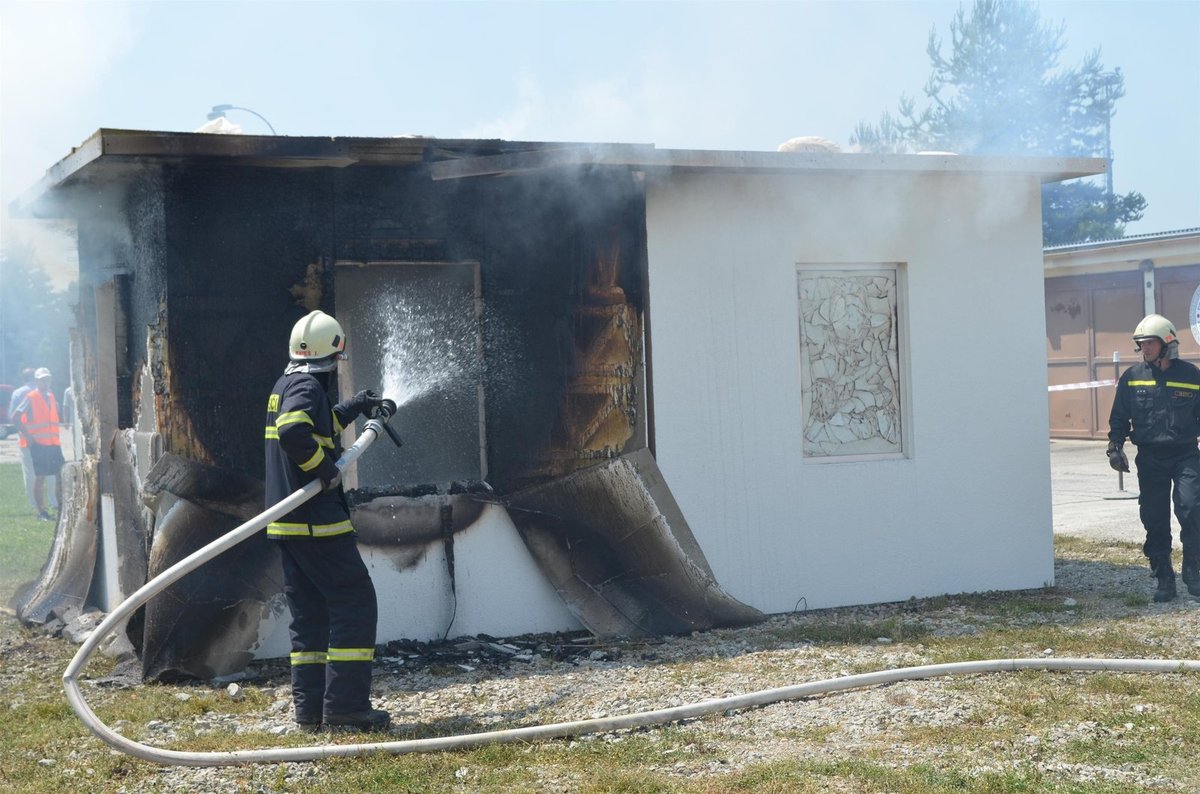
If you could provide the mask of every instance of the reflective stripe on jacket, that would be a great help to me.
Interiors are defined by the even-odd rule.
[[[336,438],[355,416],[341,406],[333,406],[321,383],[312,374],[294,373],[281,376],[274,386],[268,400],[264,438],[265,453],[266,507],[272,506],[314,480],[318,469],[327,457],[337,460],[342,450]],[[320,493],[267,527],[267,536],[278,539],[296,537],[328,537],[353,532],[342,489],[338,487]]]
[[[1195,445],[1200,434],[1200,369],[1188,362],[1177,359],[1164,371],[1149,363],[1141,362],[1132,366],[1123,373],[1118,383],[1110,416],[1109,440],[1122,444],[1127,437],[1138,447],[1162,445],[1172,446]]]
[[[20,419],[24,429],[35,443],[42,446],[60,446],[59,419],[56,402],[53,393],[44,394],[35,388],[26,394]]]

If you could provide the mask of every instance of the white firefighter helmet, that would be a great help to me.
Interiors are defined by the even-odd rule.
[[[335,318],[319,310],[314,310],[296,323],[292,329],[289,348],[289,358],[292,363],[288,371],[325,372],[334,369],[339,360],[345,359],[345,337],[342,327]]]
[[[1163,347],[1160,357],[1165,357],[1173,359],[1178,357],[1178,336],[1176,328],[1167,318],[1158,314],[1149,314],[1137,326],[1133,335],[1136,349],[1140,351],[1142,342],[1148,339],[1157,339],[1162,343]]]

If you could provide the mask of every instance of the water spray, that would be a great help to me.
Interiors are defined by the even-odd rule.
[[[419,398],[436,392],[452,379],[470,368],[471,362],[462,358],[473,346],[476,328],[473,320],[467,324],[456,306],[451,303],[452,293],[441,293],[416,300],[396,290],[381,290],[375,293],[370,313],[377,323],[376,332],[382,354],[380,364],[381,390],[392,397],[398,406],[403,406]]]
[[[170,765],[205,767],[308,761],[383,753],[398,754],[459,750],[495,744],[538,741],[672,723],[708,715],[768,705],[773,703],[898,682],[961,675],[1030,670],[1051,671],[1097,671],[1157,673],[1200,672],[1200,660],[1170,660],[1063,658],[1022,658],[983,660],[898,668],[834,678],[691,703],[675,707],[600,718],[425,739],[217,752],[190,752],[158,748],[126,738],[103,723],[85,701],[76,678],[98,645],[138,608],[175,581],[249,537],[321,491],[321,480],[315,480],[270,508],[160,573],[115,608],[86,639],[62,675],[66,696],[74,711],[94,734],[119,751],[144,760]],[[393,400],[383,400],[357,440],[336,463],[344,471],[384,431],[399,446],[399,435],[386,423],[398,408]]]

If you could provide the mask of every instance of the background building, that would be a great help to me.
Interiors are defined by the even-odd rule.
[[[1080,385],[1112,380],[1139,358],[1132,341],[1133,330],[1146,314],[1157,313],[1168,317],[1180,331],[1180,357],[1200,364],[1200,346],[1191,329],[1197,321],[1195,300],[1200,283],[1200,228],[1136,236],[1118,240],[1048,248],[1044,251],[1048,372],[1049,385],[1078,385],[1049,393],[1050,433],[1055,438],[1106,438],[1114,384]]]

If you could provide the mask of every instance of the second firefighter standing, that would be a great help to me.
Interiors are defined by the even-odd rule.
[[[387,712],[370,707],[370,691],[377,619],[376,591],[360,554],[336,463],[342,451],[338,436],[354,419],[377,408],[382,401],[374,391],[360,391],[347,401],[334,405],[328,395],[332,376],[345,353],[346,338],[337,319],[315,310],[295,324],[290,339],[289,364],[272,389],[267,404],[265,437],[266,503],[269,508],[317,478],[324,484],[321,492],[267,527],[268,537],[280,544],[285,595],[291,614],[291,674],[295,720],[302,730],[315,731],[325,727],[372,731],[385,730],[391,722]]]
[[[1200,596],[1200,450],[1196,441],[1200,431],[1200,368],[1178,358],[1178,338],[1175,326],[1162,315],[1150,314],[1139,323],[1132,337],[1144,360],[1128,368],[1120,377],[1110,416],[1107,454],[1113,470],[1128,472],[1130,467],[1122,446],[1127,438],[1137,447],[1136,463],[1139,488],[1139,513],[1147,535],[1143,549],[1157,582],[1153,600],[1160,603],[1176,598],[1176,579],[1171,559],[1172,540],[1170,518],[1172,504],[1181,529],[1180,538],[1183,553],[1182,578],[1191,596]]]

